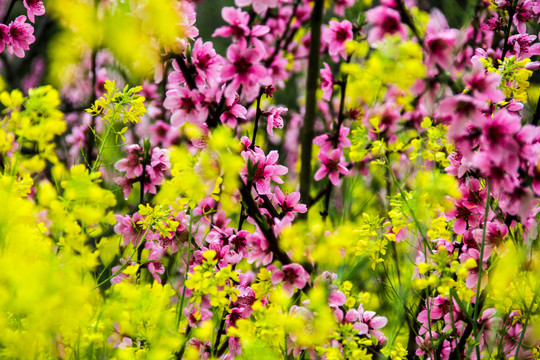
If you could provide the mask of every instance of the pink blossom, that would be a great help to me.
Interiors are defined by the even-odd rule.
[[[266,112],[267,120],[267,131],[270,136],[273,136],[273,128],[277,128],[282,129],[284,125],[283,120],[281,116],[284,113],[288,111],[288,109],[284,107],[279,107],[275,108],[272,108],[267,114]]]
[[[27,14],[29,19],[34,24],[35,20],[34,16],[41,16],[45,14],[45,6],[44,8],[43,0],[23,0],[23,4],[27,10]]]
[[[4,24],[0,24],[0,52],[2,52],[7,44],[11,41],[11,39],[9,31],[9,27]]]
[[[328,46],[328,51],[331,56],[335,56],[340,55],[343,59],[347,59],[347,55],[345,45],[347,41],[353,39],[352,24],[348,20],[344,20],[340,22],[333,20],[329,22],[329,27],[324,29],[322,35],[322,39]]]
[[[300,265],[295,263],[291,263],[293,264],[284,265],[281,270],[274,272],[271,277],[272,284],[277,284],[283,282],[282,287],[286,294],[290,297],[294,294],[294,288],[303,289],[311,280],[309,273]]]
[[[178,129],[161,120],[157,120],[154,124],[151,125],[149,129],[150,133],[150,141],[152,146],[157,146],[168,147],[173,144],[178,140],[179,136]]]
[[[231,97],[242,85],[244,94],[247,100],[252,102],[259,93],[259,85],[264,81],[267,76],[267,71],[265,67],[260,64],[261,54],[256,48],[248,48],[245,40],[241,39],[237,44],[230,45],[227,51],[227,58],[228,62],[223,66],[222,77],[223,81],[232,80],[225,93],[225,97]]]
[[[266,156],[260,148],[256,147],[255,149],[242,152],[242,154],[248,165],[242,172],[242,174],[245,178],[249,175],[252,176],[252,180],[258,193],[261,194],[266,194],[270,193],[270,181],[273,181],[279,184],[283,184],[283,180],[278,176],[284,175],[289,171],[286,167],[277,164],[278,158],[279,156],[277,151],[273,150]]]
[[[459,94],[454,96],[443,99],[439,106],[439,114],[443,116],[450,116],[452,119],[448,132],[449,138],[454,139],[461,134],[462,134],[468,125],[469,121],[482,116],[479,110],[487,110],[488,108],[486,103],[465,94]]]
[[[249,36],[250,32],[249,21],[249,14],[245,12],[240,9],[232,7],[225,7],[221,10],[222,18],[231,26],[223,26],[215,30],[212,36],[215,37],[232,37],[236,40],[240,39],[240,38]]]
[[[425,38],[426,49],[428,55],[426,61],[426,65],[430,67],[438,64],[444,68],[448,68],[452,63],[454,57],[452,53],[456,45],[459,32],[455,29],[446,29],[437,33],[428,33]]]
[[[373,25],[368,34],[368,41],[371,43],[383,40],[383,39],[386,34],[399,34],[402,39],[406,39],[408,34],[407,29],[401,22],[401,18],[399,13],[397,10],[384,6],[378,6],[366,12],[366,19],[368,23]]]
[[[203,43],[201,38],[198,38],[195,43],[192,52],[192,62],[196,69],[195,80],[197,85],[201,87],[205,85],[205,80],[210,86],[214,86],[220,82],[222,64],[223,60],[221,56],[217,55],[212,43],[213,42],[207,42]]]
[[[33,35],[34,29],[31,25],[26,23],[26,16],[19,16],[14,21],[10,23],[8,29],[10,37],[10,41],[6,44],[8,52],[17,56],[17,57],[24,58],[24,50],[29,50],[29,45],[35,41],[35,37]]]
[[[355,1],[356,0],[335,0],[334,5],[334,13],[339,16],[344,16],[345,14],[345,9],[354,5]]]
[[[322,164],[314,176],[315,181],[319,181],[323,178],[328,175],[331,183],[336,187],[339,183],[339,174],[346,176],[349,175],[350,172],[345,165],[345,162],[341,150],[337,149],[333,149],[328,156],[325,152],[319,152],[319,159],[321,160]]]
[[[225,101],[226,108],[224,112],[221,114],[220,119],[222,123],[231,127],[235,128],[237,124],[238,119],[246,120],[247,110],[244,106],[240,104],[240,98],[238,94],[234,93],[232,97],[227,97]]]
[[[163,104],[164,107],[172,112],[171,120],[171,124],[177,127],[182,125],[186,122],[189,122],[193,124],[200,125],[206,121],[208,114],[208,107],[204,103],[205,97],[199,90],[195,89],[191,90],[186,87],[180,87],[166,91],[166,98]]]
[[[264,13],[269,8],[275,8],[278,6],[279,0],[235,0],[235,5],[239,7],[243,7],[248,6],[251,4],[255,13],[260,14]]]
[[[157,260],[161,259],[166,253],[166,248],[161,247],[160,245],[155,243],[151,241],[145,242],[145,248],[150,250],[148,257],[148,261],[147,266],[148,270],[151,274],[156,282],[161,283],[161,279],[158,274],[163,274],[165,271],[163,264]]]
[[[320,135],[314,138],[313,143],[320,146],[320,151],[325,152],[329,152],[333,147],[333,136],[330,132],[326,134]],[[349,135],[350,129],[344,126],[341,126],[340,130],[337,144],[337,148],[340,149],[346,148],[351,146],[351,143],[347,136]]]
[[[300,192],[293,192],[289,194],[285,195],[277,185],[275,188],[275,198],[282,210],[282,214],[286,217],[289,217],[291,221],[294,219],[293,210],[299,213],[303,213],[307,212],[307,205],[299,203],[300,199]]]
[[[338,307],[344,305],[347,300],[347,298],[343,292],[338,290],[332,290],[329,296],[329,305],[332,307]]]
[[[272,262],[273,258],[273,254],[269,247],[268,242],[262,233],[257,228],[256,232],[247,236],[247,245],[250,250],[249,255],[247,262],[250,264],[254,263],[258,266],[263,265],[268,265]]]
[[[387,340],[383,333],[379,329],[383,328],[388,322],[387,318],[382,316],[377,316],[374,311],[364,311],[362,304],[360,304],[357,311],[353,309],[347,312],[346,319],[347,322],[354,322],[353,328],[357,330],[359,335],[367,335],[370,339],[372,335],[377,339],[379,344],[384,344]]]
[[[114,327],[115,331],[114,331],[113,335],[109,336],[107,340],[107,342],[113,344],[113,349],[115,348],[124,349],[133,345],[133,340],[129,337],[123,335],[120,329],[120,325],[116,323],[114,323]]]
[[[138,144],[132,144],[127,146],[128,156],[116,162],[114,166],[117,170],[126,172],[126,177],[131,178],[141,176],[143,171],[142,163],[143,151]]]
[[[322,99],[326,101],[330,100],[332,95],[334,82],[332,72],[329,66],[325,61],[323,64],[325,69],[321,69],[320,73],[321,75],[321,85],[323,92]]]
[[[483,101],[489,101],[493,103],[496,103],[505,99],[504,95],[498,87],[501,80],[500,74],[485,71],[485,68],[482,62],[477,58],[473,58],[471,72],[464,75],[463,77],[463,81],[469,90],[473,97]]]

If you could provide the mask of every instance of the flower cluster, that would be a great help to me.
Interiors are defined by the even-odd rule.
[[[0,199],[5,202],[0,209],[0,319],[0,358],[23,358],[332,359],[536,359],[540,351],[538,218],[540,210],[540,105],[536,71],[540,70],[538,32],[539,0],[480,1],[463,9],[428,0],[335,0],[236,0],[221,8],[210,3],[187,0],[118,1],[54,0],[41,0],[9,1],[0,28],[0,49],[16,56],[2,56],[0,91]],[[26,8],[26,15],[11,14]]]

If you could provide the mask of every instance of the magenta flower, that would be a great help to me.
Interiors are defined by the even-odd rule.
[[[35,37],[33,36],[34,28],[29,24],[25,23],[26,19],[26,16],[20,16],[15,19],[15,22],[11,22],[8,28],[10,39],[10,41],[6,44],[8,52],[17,56],[17,57],[24,58],[24,50],[29,50],[29,45],[35,41]]]
[[[344,16],[345,14],[345,8],[347,8],[353,6],[355,2],[355,0],[335,0],[334,3],[334,13],[339,16]]]
[[[309,273],[300,265],[296,263],[291,263],[293,264],[284,265],[281,270],[274,272],[271,277],[272,284],[277,284],[283,282],[282,288],[290,298],[295,292],[294,288],[303,289],[311,280]]]
[[[332,95],[334,82],[332,72],[329,66],[325,61],[323,64],[325,69],[321,69],[320,73],[321,75],[321,87],[323,91],[322,99],[326,101],[330,100]]]
[[[288,109],[284,107],[278,107],[271,109],[267,114],[266,112],[267,120],[267,131],[270,136],[273,136],[273,128],[277,128],[282,129],[284,125],[283,119],[280,115],[288,111]]]
[[[368,22],[373,25],[368,34],[368,41],[371,43],[382,40],[386,34],[399,34],[402,39],[406,39],[408,34],[407,29],[401,22],[401,18],[399,13],[397,10],[384,6],[378,6],[366,12],[366,18]]]
[[[349,175],[350,172],[345,165],[344,159],[342,153],[340,149],[333,149],[328,156],[325,152],[319,152],[319,159],[321,160],[322,164],[314,176],[315,181],[319,181],[323,178],[328,175],[331,183],[336,187],[339,183],[339,174],[346,176]]]
[[[192,50],[192,62],[196,69],[195,79],[198,86],[201,87],[205,85],[205,81],[211,86],[217,85],[221,79],[221,69],[223,60],[221,56],[217,55],[212,43],[213,42],[207,42],[203,43],[201,38],[198,38],[195,43]]]
[[[328,51],[331,56],[335,56],[339,55],[345,60],[347,56],[345,45],[347,41],[353,39],[352,24],[348,20],[344,20],[340,22],[333,20],[329,22],[329,27],[324,29],[322,35],[322,39],[328,46]]]
[[[504,95],[498,87],[501,80],[500,74],[485,71],[484,65],[482,63],[478,58],[473,58],[471,72],[464,75],[463,77],[463,81],[474,98],[485,101],[491,101],[492,103],[496,103],[505,99]]]
[[[124,349],[133,345],[133,342],[131,338],[122,334],[119,324],[115,323],[114,322],[114,327],[115,331],[114,331],[113,335],[109,336],[107,340],[107,342],[113,344],[113,349],[115,348]]]
[[[227,97],[225,103],[226,107],[225,111],[221,114],[220,119],[222,123],[231,127],[231,128],[235,128],[237,124],[238,119],[246,120],[247,110],[244,106],[240,104],[240,98],[238,94],[234,92],[234,96],[230,97]]]
[[[195,89],[191,90],[186,87],[180,87],[166,91],[166,98],[163,104],[164,107],[172,112],[171,120],[171,124],[176,127],[182,126],[185,122],[189,122],[193,124],[200,125],[206,121],[208,114],[208,107],[203,104],[205,97],[199,90]]]
[[[232,7],[223,7],[222,12],[221,10],[222,18],[231,26],[222,26],[215,30],[212,36],[215,37],[233,37],[233,39],[237,40],[243,37],[247,37],[250,33],[249,20],[249,14],[246,12],[244,12],[240,9]]]
[[[7,44],[9,44],[11,40],[9,31],[9,27],[3,24],[0,24],[0,52],[2,52]]]
[[[157,146],[168,147],[176,142],[179,137],[178,129],[161,120],[157,120],[154,124],[151,125],[149,129],[150,133],[150,141],[152,146]]]
[[[333,147],[333,138],[332,140],[333,135],[330,133],[325,133],[327,134],[320,135],[314,138],[313,143],[320,146],[320,152],[329,152]],[[341,126],[338,139],[337,148],[340,149],[346,148],[351,146],[351,143],[347,136],[349,135],[350,129],[344,126]]]
[[[428,55],[426,61],[426,65],[429,67],[438,64],[446,69],[451,65],[454,58],[452,52],[457,43],[457,38],[459,34],[459,31],[455,29],[446,29],[440,32],[432,34],[427,34],[425,38],[426,49]]]
[[[345,304],[347,300],[346,296],[342,291],[338,290],[332,290],[329,296],[328,300],[331,307],[339,307]]]
[[[158,274],[163,274],[165,271],[163,264],[157,260],[161,259],[166,253],[166,248],[164,248],[152,241],[145,242],[145,248],[150,250],[148,257],[148,261],[147,266],[149,272],[151,273],[154,280],[161,284],[161,279]]]
[[[261,81],[264,81],[267,76],[267,69],[259,63],[261,59],[261,54],[256,48],[248,48],[245,40],[241,39],[237,44],[230,45],[227,51],[227,58],[228,62],[223,66],[222,77],[223,81],[232,80],[225,93],[225,97],[231,97],[242,85],[244,94],[247,100],[252,102],[259,93],[259,88]]]
[[[35,16],[41,16],[45,14],[45,8],[42,0],[23,0],[23,4],[27,10],[27,14],[29,19],[33,24],[35,21]]]
[[[359,335],[365,335],[370,339],[372,335],[377,339],[379,344],[384,344],[387,340],[383,333],[379,329],[383,328],[388,322],[387,318],[382,316],[377,316],[374,311],[365,311],[361,303],[357,309],[359,310],[352,309],[348,311],[345,317],[345,321],[350,323],[354,323],[353,328],[357,330]]]
[[[253,167],[254,171],[252,180],[258,193],[261,194],[270,194],[270,181],[273,181],[279,184],[283,184],[283,180],[278,176],[285,175],[289,170],[284,166],[276,164],[279,156],[277,151],[273,150],[266,156],[260,148],[256,147],[255,150],[249,150],[242,152],[242,155],[248,164],[249,167]],[[246,178],[248,174],[248,168],[246,167],[242,172],[243,177]]]
[[[250,248],[249,255],[247,262],[250,264],[254,263],[258,266],[263,265],[268,265],[272,262],[273,258],[273,254],[269,247],[268,242],[262,233],[257,229],[255,233],[247,235],[247,243],[249,250]]]
[[[285,195],[277,185],[275,188],[275,199],[281,208],[283,213],[285,217],[289,217],[291,222],[294,218],[294,216],[291,211],[295,211],[299,213],[303,213],[307,212],[307,205],[299,203],[300,199],[300,192],[293,192],[289,194]]]
[[[275,8],[278,6],[279,0],[235,0],[235,5],[239,7],[243,7],[248,6],[251,4],[255,13],[260,14],[264,13],[269,8]]]
[[[448,130],[448,134],[451,139],[454,139],[463,133],[469,123],[469,121],[482,116],[480,112],[482,110],[487,110],[488,106],[486,103],[465,94],[459,94],[454,96],[443,99],[440,103],[439,108],[439,114],[442,116],[450,116],[452,119],[450,126]]]
[[[130,178],[137,177],[142,175],[142,163],[143,151],[138,144],[132,144],[127,146],[128,153],[127,157],[116,162],[114,166],[117,170],[126,172],[126,177]]]

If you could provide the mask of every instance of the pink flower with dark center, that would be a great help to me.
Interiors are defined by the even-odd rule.
[[[116,162],[114,166],[117,170],[126,172],[126,177],[131,178],[141,176],[143,171],[142,164],[143,151],[138,144],[132,144],[127,146],[128,153],[127,157]]]
[[[452,53],[457,43],[457,38],[459,34],[459,31],[455,29],[446,29],[440,32],[426,35],[425,40],[427,54],[426,65],[430,67],[438,64],[444,68],[448,68],[452,63],[454,57]]]
[[[486,103],[465,94],[459,94],[454,96],[443,99],[439,106],[439,114],[442,116],[450,116],[452,119],[448,132],[450,139],[454,139],[460,135],[465,131],[469,121],[483,116],[480,111],[489,109]]]
[[[330,100],[332,95],[334,82],[332,72],[329,66],[325,61],[323,64],[325,69],[321,69],[320,73],[321,75],[321,87],[323,91],[322,99],[326,101]]]
[[[307,212],[307,205],[299,203],[300,199],[300,192],[293,192],[289,194],[285,195],[279,187],[280,186],[275,186],[275,199],[280,206],[285,217],[289,217],[291,221],[294,219],[293,210],[299,213],[303,213]]]
[[[359,335],[365,335],[369,338],[374,337],[377,339],[379,344],[384,344],[387,340],[383,333],[379,329],[383,328],[388,322],[387,318],[382,316],[377,316],[374,311],[364,311],[362,304],[360,304],[357,311],[353,309],[348,311],[345,319],[348,322],[354,322],[353,328],[357,330]]]
[[[152,275],[155,281],[161,284],[161,279],[158,274],[163,274],[165,271],[163,264],[157,260],[161,259],[166,253],[166,248],[162,247],[158,244],[151,241],[145,242],[145,248],[150,250],[148,257],[148,261],[147,266],[148,270]]]
[[[324,134],[314,138],[313,143],[321,146],[321,151],[326,152],[330,151],[333,147],[332,138],[332,134]],[[351,142],[348,138],[349,132],[350,134],[350,129],[342,125],[339,132],[337,144],[337,148],[342,150],[343,148],[347,148],[351,146]]]
[[[328,175],[331,183],[335,186],[339,185],[339,174],[346,176],[349,175],[350,172],[345,165],[345,162],[340,149],[333,149],[328,156],[325,152],[319,152],[319,159],[321,160],[322,164],[314,176],[315,181],[319,181]]]
[[[172,112],[171,120],[171,124],[176,127],[183,125],[186,121],[196,125],[200,125],[206,121],[208,114],[208,107],[203,104],[205,97],[199,90],[195,89],[191,90],[186,87],[180,87],[166,91],[166,98],[163,104],[164,107]]]
[[[4,25],[5,24],[0,24],[0,52],[2,52],[7,44],[10,43],[11,39],[10,40],[10,35],[8,26]]]
[[[240,9],[232,7],[224,7],[221,12],[223,19],[231,26],[222,26],[215,30],[212,36],[215,37],[233,37],[233,39],[237,40],[243,37],[247,37],[250,33],[249,20],[249,14],[246,12],[244,12]]]
[[[246,120],[247,110],[244,106],[240,104],[240,98],[238,94],[234,92],[234,96],[230,97],[227,97],[225,103],[226,107],[225,111],[221,114],[220,119],[222,123],[231,127],[231,128],[235,128],[237,124],[238,119]]]
[[[223,60],[221,56],[217,55],[212,43],[213,42],[207,42],[203,43],[201,38],[198,38],[195,43],[192,52],[192,62],[197,71],[195,77],[196,82],[199,87],[205,86],[205,80],[210,86],[214,86],[220,82],[221,78],[221,69]]]
[[[279,5],[279,0],[235,0],[235,5],[239,7],[243,7],[248,6],[251,4],[255,13],[260,14],[264,13],[269,8],[275,8]]]
[[[45,8],[42,0],[23,0],[23,4],[27,10],[27,14],[29,19],[33,24],[35,21],[35,16],[41,16],[45,14]]]
[[[124,247],[130,243],[135,247],[139,243],[140,239],[145,232],[142,228],[137,222],[143,220],[143,217],[137,212],[131,217],[128,215],[123,216],[115,213],[115,218],[117,223],[114,227],[114,232],[118,234],[122,235],[123,239],[122,244]],[[153,236],[153,234],[149,231],[146,235],[147,240]]]
[[[504,95],[498,87],[502,78],[499,74],[492,72],[487,72],[481,61],[477,58],[473,58],[471,72],[464,75],[463,77],[463,81],[474,98],[485,101],[491,101],[492,103],[496,103],[505,99]]]
[[[334,13],[339,16],[344,16],[345,14],[345,8],[347,8],[353,6],[355,2],[355,0],[335,0],[334,4]]]
[[[261,54],[256,48],[248,48],[245,40],[241,39],[237,44],[230,45],[227,51],[227,58],[228,62],[223,66],[222,75],[222,81],[232,80],[225,92],[225,97],[231,97],[242,85],[243,89],[243,93],[248,101],[253,101],[258,94],[261,82],[263,82],[267,76],[267,71],[265,67],[260,64]]]
[[[171,145],[176,142],[179,137],[178,130],[162,120],[158,120],[150,126],[150,141],[152,146],[160,146],[165,148]]]
[[[519,59],[529,58],[529,57],[540,54],[540,43],[531,44],[538,38],[534,35],[522,34],[515,34],[517,35],[510,36],[508,41],[508,45],[510,49],[507,54],[508,56],[515,55]]]
[[[400,35],[403,40],[406,39],[408,34],[407,29],[401,22],[401,16],[397,10],[384,6],[378,6],[366,12],[366,20],[373,26],[368,34],[368,41],[372,43],[383,40],[384,36],[387,34],[391,35],[396,33]]]
[[[33,36],[34,28],[29,24],[25,23],[26,19],[26,16],[20,16],[15,19],[15,21],[10,23],[8,29],[10,37],[10,41],[7,45],[7,49],[10,54],[14,54],[18,57],[23,58],[24,56],[24,50],[29,50],[29,45],[35,41],[35,37]]]
[[[266,112],[267,120],[267,131],[270,136],[273,136],[273,128],[277,128],[282,129],[284,125],[283,118],[280,116],[284,113],[288,111],[288,109],[284,107],[278,107],[271,109],[267,114]]]
[[[322,35],[322,39],[328,46],[328,51],[331,56],[335,56],[340,55],[343,59],[347,59],[347,55],[345,45],[347,41],[353,39],[352,24],[348,20],[344,20],[340,22],[333,20],[329,22],[329,27],[324,29]]]
[[[295,292],[294,288],[303,289],[307,284],[311,282],[311,278],[309,274],[301,265],[295,263],[291,263],[293,264],[284,265],[281,270],[274,272],[271,277],[272,284],[278,284],[283,282],[282,288],[290,298]]]
[[[279,184],[283,184],[283,180],[278,176],[285,175],[289,170],[284,166],[276,164],[279,156],[277,151],[273,150],[266,156],[260,148],[256,147],[255,150],[249,150],[242,152],[242,155],[248,164],[248,166],[242,172],[242,176],[246,179],[248,172],[252,172],[252,180],[258,193],[261,194],[270,194],[270,181],[273,181]]]
[[[478,217],[470,211],[461,201],[457,201],[456,204],[455,209],[448,212],[446,214],[448,220],[455,219],[453,227],[455,234],[463,234],[466,230],[468,226],[473,226],[477,225]]]
[[[273,259],[273,254],[269,247],[268,242],[262,233],[257,228],[256,232],[247,236],[247,243],[249,250],[250,248],[249,255],[247,262],[251,264],[255,262],[257,266],[263,265],[267,265],[271,263]]]

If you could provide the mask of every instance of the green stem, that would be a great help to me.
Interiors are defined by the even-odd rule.
[[[521,345],[526,331],[532,310],[538,294],[538,289],[536,289],[536,290],[529,308],[527,311],[527,315],[520,336],[516,349],[515,356],[514,354],[514,359],[518,359],[518,356]]]
[[[187,278],[189,272],[189,268],[191,253],[191,241],[192,231],[193,215],[190,211],[190,217],[188,233],[188,239],[187,258],[185,271],[184,284],[182,292],[181,299],[179,303],[177,303],[177,329],[178,329],[184,306],[185,295],[186,289],[185,285],[185,281]],[[180,309],[178,309],[178,306],[180,306]]]
[[[91,174],[95,172],[100,166],[100,162],[102,154],[105,148],[107,140],[110,134],[112,127],[112,122],[107,122],[107,130],[103,139],[102,140],[96,159],[90,171]],[[118,104],[116,105],[115,105],[111,119],[114,121],[119,106],[123,105],[122,104]]]
[[[485,242],[487,222],[489,210],[490,192],[490,184],[488,181],[487,186],[487,192],[485,209],[484,216],[484,221],[482,235],[482,240],[480,250],[480,255],[478,267],[478,279],[476,289],[475,303],[473,315],[473,326],[475,338],[478,339],[478,332],[477,319],[479,311],[479,302],[478,304],[480,293],[483,268],[483,258],[485,246]],[[476,353],[477,355],[477,359],[480,360],[480,356],[479,345],[476,345],[477,349]]]
[[[121,273],[129,264],[133,257],[137,252],[139,248],[139,247],[145,242],[141,240],[144,239],[154,222],[152,221],[145,231],[138,244],[134,249],[127,261],[113,274],[109,277],[95,286],[94,290],[98,288],[102,285],[109,281],[113,278]]]

